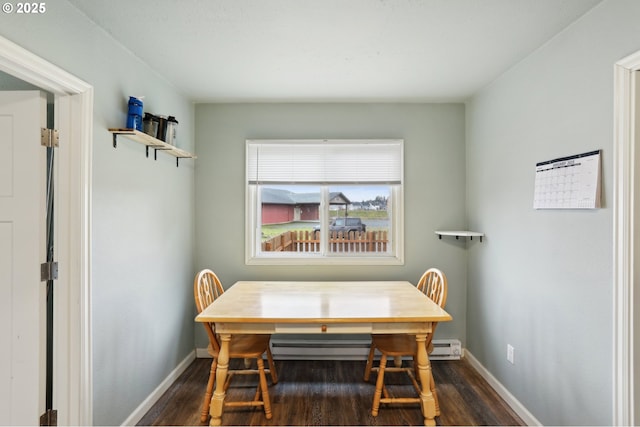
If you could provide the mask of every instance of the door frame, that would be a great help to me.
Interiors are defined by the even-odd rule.
[[[0,36],[0,70],[34,85],[55,95],[55,123],[60,132],[60,146],[57,153],[59,167],[56,196],[56,254],[59,265],[59,278],[56,282],[56,311],[54,323],[55,345],[54,370],[54,409],[58,409],[58,425],[92,425],[92,375],[90,298],[91,268],[91,172],[93,121],[93,87],[87,83],[14,43]]]
[[[635,375],[640,374],[634,372],[634,273],[634,230],[637,231],[640,224],[636,224],[634,205],[636,201],[635,195],[640,189],[634,185],[637,153],[635,149],[636,127],[636,111],[640,106],[637,101],[634,73],[640,70],[640,51],[621,59],[614,66],[614,137],[613,156],[614,166],[613,243],[614,296],[613,301],[614,325],[613,338],[614,342],[613,373],[613,425],[635,425],[634,405],[635,407],[634,388]]]

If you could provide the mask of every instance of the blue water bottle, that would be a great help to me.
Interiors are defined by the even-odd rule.
[[[143,104],[142,100],[132,96],[129,98],[128,107],[127,123],[126,127],[129,129],[135,129],[141,131],[143,130],[143,122],[142,118],[143,108]]]

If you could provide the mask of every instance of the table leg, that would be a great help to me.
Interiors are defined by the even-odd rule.
[[[210,426],[220,426],[224,406],[225,392],[224,385],[226,381],[229,363],[229,345],[231,337],[230,334],[220,334],[220,351],[218,357],[218,363],[216,373],[216,388],[211,399],[210,410]]]
[[[421,403],[425,426],[435,426],[435,420],[436,410],[434,397],[431,391],[430,383],[431,381],[431,367],[425,344],[426,338],[426,334],[416,334],[417,354],[417,358],[418,372],[420,379],[421,390],[420,397],[422,401]]]

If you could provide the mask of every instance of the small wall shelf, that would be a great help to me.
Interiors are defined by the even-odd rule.
[[[197,158],[195,155],[171,145],[149,135],[134,129],[118,128],[110,128],[109,130],[113,135],[113,147],[117,148],[117,136],[122,135],[135,142],[145,145],[146,149],[146,156],[149,157],[149,148],[154,149],[154,159],[157,160],[157,152],[162,151],[176,158],[176,166],[179,167],[179,159],[184,158]]]
[[[484,233],[469,231],[435,231],[435,234],[439,236],[439,239],[442,239],[442,236],[455,236],[457,240],[460,237],[469,237],[472,241],[474,237],[479,237],[481,243],[484,237]]]

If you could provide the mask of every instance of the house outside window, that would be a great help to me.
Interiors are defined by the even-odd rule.
[[[399,265],[403,263],[403,140],[248,140],[246,146],[246,264],[307,265]]]

